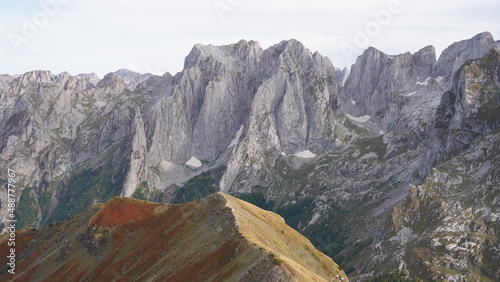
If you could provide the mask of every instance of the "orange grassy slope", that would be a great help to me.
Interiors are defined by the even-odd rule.
[[[104,204],[91,206],[81,214],[68,221],[60,222],[36,231],[25,230],[17,234],[18,241],[16,275],[7,273],[6,256],[0,256],[0,281],[112,281],[117,279],[121,281],[328,281],[347,281],[346,276],[332,260],[315,249],[307,239],[285,224],[281,217],[225,194],[217,193],[200,200],[180,205],[170,205],[154,203],[127,198],[117,197]],[[0,251],[4,253],[6,245],[6,235],[0,238]]]

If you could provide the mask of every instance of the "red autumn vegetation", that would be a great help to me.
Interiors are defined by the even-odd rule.
[[[155,208],[159,204],[149,202],[134,200],[134,199],[118,197],[105,204],[102,210],[93,220],[92,225],[95,225],[103,227],[114,227],[121,226],[151,217],[154,213]]]
[[[227,200],[238,201],[227,196],[213,195],[204,199],[180,205],[167,205],[119,197],[111,200],[103,205],[95,205],[70,221],[58,223],[40,230],[18,234],[19,245],[19,260],[16,265],[19,270],[15,277],[0,274],[0,281],[31,281],[35,280],[52,281],[133,281],[157,280],[162,281],[222,281],[232,279],[248,271],[249,278],[277,267],[268,256],[264,250],[240,233],[234,223],[234,210],[228,207]],[[243,214],[250,216],[246,220],[262,216],[257,210],[248,209]],[[275,226],[267,226],[267,217],[263,224],[274,230]],[[255,273],[247,269],[258,266]],[[294,273],[293,267],[287,266],[288,271]]]

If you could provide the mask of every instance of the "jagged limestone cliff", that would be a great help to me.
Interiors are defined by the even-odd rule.
[[[284,41],[264,50],[254,41],[243,41],[227,46],[196,45],[186,58],[184,70],[174,75],[143,76],[122,71],[108,74],[101,81],[93,74],[75,76],[36,71],[17,76],[0,75],[0,133],[0,166],[18,170],[16,194],[20,196],[18,210],[21,226],[40,226],[75,215],[89,205],[120,195],[163,202],[181,202],[202,197],[216,191],[228,192],[280,213],[290,225],[304,234],[321,250],[343,265],[355,279],[406,268],[414,277],[420,275],[419,263],[404,259],[411,251],[416,228],[400,223],[388,223],[393,214],[404,209],[405,218],[414,217],[408,211],[420,212],[408,206],[408,195],[426,195],[415,191],[434,180],[437,201],[428,204],[437,209],[442,202],[452,206],[454,200],[442,195],[444,187],[465,187],[486,197],[491,210],[482,214],[489,218],[499,212],[495,194],[479,193],[494,182],[495,172],[489,168],[479,170],[487,185],[465,182],[465,176],[441,185],[438,170],[449,162],[448,175],[459,175],[468,162],[456,159],[471,153],[473,143],[493,136],[497,127],[498,51],[491,50],[500,46],[489,33],[482,33],[470,39],[455,43],[445,50],[437,60],[433,46],[428,46],[413,54],[388,55],[372,47],[361,55],[345,80],[340,78],[329,59],[308,50],[297,40]],[[432,270],[432,277],[486,277],[494,280],[497,275],[489,270],[499,258],[485,254],[492,263],[476,268],[466,261],[467,272],[462,268],[451,276],[442,268]],[[476,155],[474,169],[487,162],[483,155]],[[7,205],[2,196],[1,219],[4,223]],[[472,210],[482,208],[483,201],[469,205]],[[491,246],[483,242],[480,250],[492,251]],[[431,223],[423,236],[436,231]],[[400,243],[398,248],[386,247],[395,240]],[[125,82],[125,74],[134,79]],[[482,149],[495,153],[484,145]]]

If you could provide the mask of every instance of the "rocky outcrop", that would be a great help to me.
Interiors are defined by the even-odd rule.
[[[268,164],[273,164],[280,153],[289,154],[295,154],[306,150],[315,153],[335,148],[336,143],[340,143],[343,138],[341,134],[335,134],[336,129],[343,118],[341,113],[337,95],[338,87],[333,66],[329,60],[316,53],[312,53],[296,40],[290,40],[271,47],[262,54],[262,61],[272,67],[264,68],[266,74],[265,79],[257,90],[253,100],[250,115],[245,127],[245,136],[228,162],[228,168],[221,181],[220,186],[222,191],[234,191],[241,192],[241,182],[245,182],[245,190],[254,185],[269,186],[266,182],[260,180],[262,167]]]
[[[133,133],[132,150],[130,158],[130,166],[126,180],[122,191],[122,195],[126,197],[131,197],[137,188],[137,183],[147,180],[138,178],[145,174],[145,157],[147,146],[146,133],[145,135],[144,124],[139,106],[136,110],[134,123],[135,127],[135,132]]]
[[[193,156],[201,160],[212,162],[225,150],[240,128],[246,122],[255,91],[262,79],[255,74],[262,51],[257,42],[241,41],[237,44],[218,47],[197,45],[186,58],[184,71],[175,76],[172,83],[171,94],[166,94],[170,97],[159,100],[148,115],[148,121],[151,132],[150,158],[152,163],[158,163],[161,159],[177,164],[184,164]],[[168,125],[168,129],[163,128]]]
[[[406,53],[395,56],[388,55],[372,47],[368,48],[370,49],[365,50],[352,67],[349,77],[345,83],[345,87],[341,93],[342,101],[342,107],[346,113],[356,117],[368,116],[372,122],[383,128],[392,123],[399,117],[402,108],[406,103],[407,98],[401,94],[407,93],[422,78],[418,75],[424,75],[429,73],[435,56],[433,47],[427,47],[414,54]]]
[[[399,267],[400,270],[408,270],[415,276],[428,280],[439,278],[448,281],[500,280],[498,248],[500,242],[499,229],[500,178],[498,176],[499,166],[494,160],[499,154],[500,134],[494,133],[472,142],[467,150],[458,156],[433,168],[423,184],[418,186],[410,186],[410,192],[407,198],[393,208],[387,219],[383,235],[373,247],[372,255],[368,260],[376,261],[372,265],[381,268],[386,264]]]
[[[500,124],[500,118],[498,114],[500,110],[500,84],[498,78],[500,74],[500,49],[492,49],[482,58],[468,62],[458,70],[454,78],[452,89],[444,94],[436,111],[431,140],[431,146],[422,164],[421,173],[423,174],[433,166],[458,154],[476,139],[486,135],[498,128]]]
[[[345,83],[347,80],[349,76],[350,72],[348,68],[346,66],[344,69],[340,70],[340,68],[335,68],[336,74],[337,74],[339,87],[344,87]]]
[[[413,54],[408,53],[392,56],[386,54],[372,47],[366,50],[358,59],[352,67],[351,72],[343,90],[340,94],[343,109],[345,113],[355,117],[368,117],[368,125],[377,131],[381,130],[386,131],[388,127],[401,132],[408,132],[417,131],[419,135],[429,134],[434,112],[439,102],[441,95],[451,87],[454,75],[467,60],[482,58],[491,48],[498,48],[499,42],[495,42],[490,33],[484,32],[470,39],[454,43],[444,50],[437,61],[434,47],[428,46]],[[419,121],[417,126],[415,120]]]
[[[432,67],[432,73],[433,77],[440,76],[444,77],[452,75],[469,59],[477,59],[482,57],[491,49],[496,48],[500,48],[500,42],[494,40],[492,35],[488,32],[484,32],[477,35],[470,39],[457,42],[446,48],[441,54],[437,62]]]
[[[149,73],[145,74],[141,74],[139,73],[133,72],[127,69],[121,69],[117,71],[116,70],[115,74],[121,77],[129,89],[133,90],[136,86],[149,78],[153,76],[153,75]]]
[[[292,154],[307,150],[315,152],[333,148],[342,137],[333,135],[338,117],[342,118],[337,100],[338,87],[333,66],[330,61],[317,53],[313,54],[300,43],[294,40],[282,42],[264,51],[255,41],[241,41],[236,44],[218,47],[197,45],[186,58],[184,71],[176,75],[168,86],[164,86],[164,94],[145,116],[148,140],[148,150],[146,156],[147,167],[157,167],[163,162],[168,162],[170,167],[182,165],[192,158],[208,163],[215,162],[221,155],[224,162],[229,156],[223,152],[237,148],[228,165],[228,170],[223,177],[221,186],[228,190],[235,178],[250,160],[258,166],[273,163],[280,152]],[[255,179],[259,179],[258,167],[251,173]],[[137,89],[142,89],[144,84],[140,84]],[[150,79],[144,83],[155,83]],[[164,188],[173,182],[167,182]]]
[[[3,105],[0,126],[3,137],[0,146],[0,162],[3,167],[8,167],[18,172],[16,194],[20,196],[25,187],[33,187],[37,192],[36,205],[41,205],[38,198],[43,194],[47,195],[44,212],[53,212],[58,203],[56,189],[62,179],[72,173],[74,168],[100,154],[104,154],[111,145],[116,145],[113,150],[121,146],[123,151],[128,146],[120,143],[126,136],[130,135],[132,123],[130,106],[134,104],[133,95],[126,97],[119,96],[126,89],[122,79],[116,75],[109,74],[99,82],[94,74],[74,77],[67,73],[55,75],[48,71],[32,71],[17,77],[5,77],[0,99]],[[123,156],[108,154],[108,159],[116,164],[126,160]],[[41,220],[42,214],[35,212],[35,221]],[[2,211],[6,211],[7,203],[1,205]],[[4,222],[6,212],[0,216]],[[1,200],[6,201],[7,197]]]
[[[432,66],[436,63],[436,52],[434,46],[427,46],[414,53],[412,56],[414,60],[417,76],[419,80],[430,76],[432,70]]]

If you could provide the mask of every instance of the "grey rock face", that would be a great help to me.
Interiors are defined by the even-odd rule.
[[[473,37],[473,38],[454,43],[445,49],[440,56],[437,62],[432,66],[432,76],[441,76],[445,77],[453,74],[469,59],[475,59],[483,57],[491,48],[500,48],[500,41],[495,42],[492,35],[488,32],[484,32]]]
[[[123,79],[118,75],[114,73],[108,73],[104,78],[97,83],[96,87],[93,92],[95,98],[101,101],[104,101],[112,99],[116,97],[120,94],[126,89],[126,85]]]
[[[440,102],[442,94],[452,87],[454,76],[460,66],[468,60],[482,57],[492,48],[498,45],[489,33],[482,33],[468,40],[461,41],[453,44],[442,53],[437,62],[434,47],[430,46],[425,47],[412,55],[408,53],[395,56],[389,56],[373,48],[369,48],[361,55],[353,66],[349,77],[340,93],[342,108],[349,118],[354,117],[353,121],[374,131],[381,133],[393,130],[403,133],[415,132],[421,138],[425,138],[430,134],[434,120],[434,114]]]
[[[500,134],[494,133],[473,141],[470,147],[460,155],[433,168],[423,184],[418,186],[410,186],[410,192],[407,198],[393,208],[386,221],[384,237],[375,244],[372,254],[368,260],[377,259],[379,268],[383,265],[382,260],[389,265],[399,265],[401,269],[414,270],[424,268],[430,270],[416,274],[423,279],[432,279],[439,278],[448,281],[473,281],[484,280],[484,276],[494,281],[500,279],[498,268],[500,261],[498,256],[499,228],[498,219],[500,192],[499,164],[490,159],[499,154]],[[480,267],[481,271],[473,270]]]
[[[235,153],[228,162],[228,168],[221,181],[220,187],[222,191],[231,191],[240,186],[239,181],[245,181],[247,187],[258,184],[263,164],[272,164],[281,152],[285,154],[293,154],[307,150],[315,153],[334,148],[336,141],[340,142],[343,137],[334,133],[338,120],[342,119],[337,96],[338,86],[333,67],[328,59],[322,57],[317,53],[313,54],[297,41],[291,40],[271,47],[262,54],[261,72],[264,81],[257,90],[251,107],[251,111],[245,132],[245,137],[236,149]]]
[[[227,46],[196,45],[185,59],[184,70],[174,75],[140,77],[123,70],[100,79],[94,74],[72,76],[67,73],[55,75],[45,71],[35,71],[19,76],[0,75],[0,134],[0,166],[16,168],[21,176],[18,196],[25,185],[30,185],[37,211],[34,223],[52,217],[62,201],[79,204],[96,201],[119,194],[129,196],[135,193],[145,198],[171,202],[182,187],[184,195],[199,192],[197,185],[233,193],[258,192],[277,210],[300,209],[300,220],[295,228],[312,235],[310,239],[357,270],[360,275],[376,274],[406,267],[412,274],[423,265],[438,265],[465,273],[472,265],[493,263],[482,267],[498,269],[500,258],[490,255],[500,248],[496,237],[480,238],[481,234],[499,233],[494,226],[499,221],[498,168],[494,161],[498,154],[498,134],[499,52],[487,48],[498,44],[486,33],[473,38],[450,46],[436,63],[435,49],[429,45],[414,54],[406,53],[391,57],[371,47],[359,57],[351,72],[336,70],[327,58],[311,52],[296,40],[284,41],[264,50],[254,41],[243,41]],[[411,260],[419,257],[422,245],[438,259]],[[477,271],[468,276],[444,277],[437,271],[430,278],[474,279]],[[1,216],[7,215],[5,197],[0,190]],[[98,183],[92,189],[80,190],[84,182]],[[70,192],[91,195],[83,201]],[[498,274],[481,272],[493,280]],[[323,234],[333,234],[335,242]],[[454,235],[449,238],[443,235],[449,231]],[[469,192],[475,200],[466,200]]]
[[[500,85],[498,81],[500,74],[500,50],[492,48],[483,58],[468,62],[458,70],[454,78],[452,89],[444,94],[436,111],[431,140],[431,146],[423,162],[421,173],[425,173],[429,169],[438,163],[451,157],[449,153],[460,148],[464,148],[477,138],[485,136],[500,126],[500,118],[498,114],[500,110]]]
[[[306,150],[317,152],[334,147],[335,112],[339,107],[336,95],[338,87],[333,67],[328,59],[321,57],[318,53],[313,54],[296,40],[282,42],[264,51],[255,41],[241,41],[236,44],[221,47],[196,45],[185,60],[185,70],[174,77],[168,86],[164,88],[165,93],[146,115],[145,121],[147,130],[148,142],[146,161],[148,167],[158,166],[162,162],[166,161],[174,165],[182,165],[193,157],[207,163],[213,162],[221,156],[228,157],[223,152],[229,149],[236,151],[229,161],[227,171],[223,177],[222,186],[229,187],[240,172],[245,162],[272,163],[281,152],[291,154]],[[248,137],[235,140],[239,133]],[[262,155],[265,150],[274,153]],[[142,89],[144,83],[138,86],[137,90]],[[145,83],[154,83],[150,78]]]
[[[85,91],[95,87],[100,80],[97,74],[93,73],[91,74],[83,74],[75,76],[77,78],[78,78],[77,86],[80,90]]]
[[[215,160],[220,153],[226,149],[247,117],[256,87],[260,82],[254,73],[262,51],[259,45],[255,42],[241,41],[237,44],[219,47],[196,45],[186,59],[185,70],[174,77],[170,88],[165,97],[157,102],[148,115],[148,126],[152,135],[150,149],[152,162],[158,162],[163,159],[176,164],[183,164],[193,156],[199,159],[210,162]]]
[[[153,75],[149,73],[143,74],[133,72],[127,69],[121,69],[115,72],[115,74],[116,74],[122,78],[127,86],[127,88],[133,90],[137,85],[151,77]]]
[[[432,46],[427,46],[412,55],[415,62],[415,65],[418,78],[425,78],[429,77],[432,70],[432,66],[436,61],[436,55],[435,48]]]
[[[156,76],[154,75],[145,80],[144,82],[137,85],[136,87],[136,91],[142,93],[148,93],[155,97],[159,96],[164,97],[169,95],[173,91],[171,90],[172,84],[173,76],[168,72],[161,76]]]
[[[146,136],[144,128],[144,124],[141,112],[140,107],[136,108],[134,123],[135,129],[134,135],[132,143],[132,150],[130,158],[130,167],[122,192],[122,196],[131,197],[135,191],[138,184],[147,179],[142,179],[138,178],[145,175],[145,156],[147,147],[146,140]]]
[[[427,57],[432,57],[428,51],[422,51],[414,55],[407,53],[394,56],[390,56],[372,47],[364,51],[353,66],[350,74],[341,93],[342,100],[342,107],[346,113],[356,117],[365,116],[369,116],[371,121],[384,128],[398,118],[402,107],[405,103],[405,98],[400,95],[405,92],[419,80],[418,74],[424,70]],[[417,63],[414,58],[418,59]]]
[[[67,73],[55,75],[47,71],[32,71],[15,78],[4,76],[0,99],[2,106],[0,125],[0,131],[3,137],[0,146],[0,162],[2,166],[16,170],[19,176],[15,194],[21,195],[24,187],[30,186],[39,191],[35,198],[46,192],[55,196],[48,199],[48,209],[53,209],[58,202],[49,183],[57,183],[65,175],[71,172],[75,164],[79,164],[105,151],[111,144],[115,144],[130,133],[130,112],[116,104],[110,107],[111,100],[124,90],[123,81],[118,77],[111,75],[98,82],[95,75],[86,75],[75,78]],[[7,203],[2,202],[2,209],[7,208]],[[41,215],[37,212],[37,220],[41,220]],[[8,213],[2,213],[3,217]]]
[[[339,68],[335,68],[336,74],[337,74],[339,87],[344,87],[345,83],[347,80],[349,76],[350,72],[348,68],[347,67],[341,70]]]
[[[451,89],[443,94],[435,113],[427,149],[423,150],[424,157],[419,167],[420,175],[427,175],[423,184],[416,186],[410,185],[410,193],[406,199],[394,207],[388,216],[385,226],[378,231],[383,234],[371,248],[370,255],[364,265],[378,268],[399,264],[398,269],[407,269],[424,279],[440,278],[449,281],[468,281],[483,280],[482,275],[496,281],[500,274],[496,269],[500,261],[498,256],[491,256],[490,252],[495,252],[498,232],[495,224],[499,201],[498,166],[493,160],[498,156],[498,138],[500,91],[498,80],[500,64],[499,50],[492,49],[479,59],[469,60],[454,73]],[[417,274],[415,270],[421,268],[430,269],[424,273]],[[482,271],[473,271],[471,266],[480,267]],[[492,237],[485,239],[485,234],[496,234]],[[437,264],[442,268],[434,268]]]

